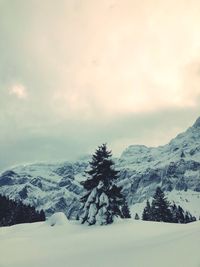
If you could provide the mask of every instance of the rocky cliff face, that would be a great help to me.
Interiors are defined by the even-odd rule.
[[[122,184],[124,184],[126,192],[129,196],[130,203],[134,203],[152,195],[158,185],[162,187],[166,191],[178,190],[179,191],[190,189],[197,192],[200,192],[200,119],[198,119],[195,124],[184,133],[180,134],[169,143],[169,144],[155,148],[150,148],[143,146],[131,146],[126,149],[118,161],[118,166],[121,171],[121,175],[120,179]]]
[[[161,186],[171,199],[186,207],[190,212],[200,215],[200,118],[185,132],[180,134],[167,145],[154,148],[138,145],[128,147],[116,161],[116,168],[120,171],[120,175],[118,183],[123,186],[127,198],[130,205],[141,203],[153,195],[157,186]],[[88,165],[89,157],[73,163],[68,162],[57,164],[34,164],[16,167],[1,174],[0,179],[0,193],[15,199],[20,199],[24,202],[35,206],[39,209],[44,209],[48,215],[58,211],[64,211],[68,218],[76,218],[79,212],[80,205],[79,200],[80,195],[83,193],[83,189],[79,182],[84,179],[84,172]]]
[[[80,161],[73,164],[68,162],[57,164],[48,164],[42,163],[16,167],[11,170],[4,172],[0,177],[0,193],[6,195],[15,200],[22,200],[24,203],[32,205],[40,209],[44,209],[47,216],[52,214],[57,211],[64,211],[68,218],[76,218],[80,208],[79,199],[83,189],[78,180],[79,178],[79,174],[83,173],[87,165],[87,163]]]

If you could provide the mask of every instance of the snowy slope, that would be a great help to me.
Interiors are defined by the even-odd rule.
[[[179,204],[199,218],[200,212],[200,117],[191,128],[180,134],[170,142],[164,146],[156,147],[148,147],[141,145],[133,145],[127,148],[122,154],[120,158],[115,159],[116,167],[120,172],[118,184],[123,186],[123,191],[127,198],[129,205],[132,206],[133,214],[136,212],[141,213],[143,207],[147,199],[152,197],[155,192],[157,186],[161,186],[164,191],[168,194],[170,200]],[[68,218],[76,218],[79,213],[80,207],[79,199],[83,192],[80,182],[85,179],[84,172],[88,165],[90,157],[88,156],[74,162],[67,162],[51,164],[46,163],[30,164],[23,166],[18,166],[7,171],[0,175],[0,194],[4,194],[16,200],[20,199],[25,203],[33,205],[40,209],[44,209],[47,215],[50,215],[57,211],[61,211],[65,212]]]
[[[79,198],[83,189],[79,182],[75,178],[78,174],[80,180],[80,174],[84,172],[87,164],[81,161],[74,163],[67,162],[56,164],[45,164],[47,163],[30,164],[23,166],[19,166],[3,173],[0,177],[0,193],[9,196],[10,199],[21,200],[26,204],[34,205],[39,210],[44,209],[47,216],[52,214],[56,211],[64,211],[69,218],[75,218],[79,212],[80,205],[79,204]]]
[[[90,227],[77,224],[72,221],[52,227],[45,223],[22,224],[10,227],[4,227],[0,228],[0,249],[1,253],[0,262],[0,267],[53,267],[57,266],[62,267],[119,267],[123,266],[130,267],[200,267],[200,256],[199,252],[200,242],[200,223],[197,222],[185,225],[171,224],[150,222],[136,221],[130,219],[116,222],[115,224],[107,226],[96,226]]]
[[[200,218],[200,196],[199,192],[191,191],[193,190],[181,191],[174,190],[170,192],[166,192],[166,195],[168,199],[172,203],[176,203],[174,204],[179,205],[186,211],[188,211],[194,216],[198,219]],[[139,202],[131,206],[131,209],[130,207],[132,217],[135,218],[135,214],[138,213],[139,217],[142,218],[142,214],[145,206],[146,206],[146,200]],[[152,197],[148,199],[151,201],[152,201]]]
[[[119,183],[124,187],[125,192],[128,197],[129,204],[141,203],[147,199],[153,196],[157,186],[161,186],[164,191],[169,195],[170,200],[176,200],[175,195],[178,194],[178,201],[182,204],[181,199],[185,199],[185,195],[188,201],[193,201],[193,196],[195,203],[197,200],[199,207],[200,207],[200,118],[199,118],[192,127],[191,127],[185,132],[180,134],[167,145],[154,148],[138,145],[131,146],[126,149],[118,160],[116,165],[121,172]],[[192,213],[195,211],[192,206],[187,205]],[[200,208],[198,210],[200,215]]]

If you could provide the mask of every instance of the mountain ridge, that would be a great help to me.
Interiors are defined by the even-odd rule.
[[[166,145],[155,147],[148,147],[144,145],[132,145],[125,149],[119,158],[115,158],[116,168],[120,172],[118,184],[123,186],[123,191],[127,198],[129,205],[134,207],[152,197],[158,185],[171,197],[171,201],[179,201],[182,206],[187,208],[192,213],[200,216],[200,208],[198,209],[196,204],[194,210],[191,205],[186,205],[189,200],[191,194],[195,196],[195,203],[198,203],[198,197],[200,206],[200,116],[192,126],[188,128],[185,132],[179,134]],[[79,214],[80,208],[79,198],[83,193],[83,188],[80,183],[81,180],[85,179],[84,174],[85,170],[88,166],[89,156],[74,162],[65,162],[53,164],[43,163],[28,164],[23,166],[18,166],[10,169],[0,175],[0,193],[8,196],[16,200],[21,199],[24,203],[33,205],[40,209],[44,209],[48,216],[57,211],[64,211],[68,218],[77,218]],[[178,199],[174,196],[180,196]]]

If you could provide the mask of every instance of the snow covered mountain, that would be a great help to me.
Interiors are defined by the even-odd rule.
[[[128,147],[116,161],[116,168],[120,171],[120,175],[118,183],[123,186],[124,193],[127,195],[129,205],[133,205],[133,212],[141,213],[146,199],[152,197],[158,185],[167,193],[170,200],[179,204],[196,216],[200,216],[200,118],[198,118],[194,125],[185,132],[180,134],[167,145],[154,148],[141,145],[133,145]],[[15,167],[5,172],[0,175],[0,193],[8,196],[14,199],[20,199],[25,203],[33,205],[40,209],[44,209],[48,216],[56,211],[64,211],[68,218],[75,218],[79,213],[80,206],[79,201],[79,196],[83,193],[83,189],[79,182],[84,179],[84,171],[88,166],[89,156],[75,162],[67,162],[56,164],[51,164],[41,163]]]
[[[157,186],[160,186],[168,195],[170,200],[182,205],[184,207],[192,212],[193,214],[200,215],[200,118],[198,118],[193,126],[189,128],[186,132],[180,134],[175,138],[170,141],[167,145],[154,148],[138,145],[128,147],[122,154],[117,164],[121,172],[120,179],[128,198],[129,204],[141,203],[142,202],[153,195]]]
[[[80,173],[84,173],[87,163],[80,161],[73,164],[68,162],[57,164],[48,164],[44,163],[19,166],[5,172],[0,177],[0,193],[7,196],[12,199],[18,200],[22,200],[24,204],[29,204],[44,210],[47,216],[57,211],[64,211],[68,218],[75,218],[79,212],[79,197],[83,189],[78,181]]]

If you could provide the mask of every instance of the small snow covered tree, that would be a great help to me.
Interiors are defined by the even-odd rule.
[[[170,208],[170,203],[166,198],[164,193],[160,187],[157,187],[155,194],[154,193],[151,209],[151,214],[153,218],[154,221],[163,222],[172,222],[172,214]]]
[[[172,220],[173,223],[178,223],[179,221],[178,212],[178,208],[175,203],[172,205],[171,206]]]
[[[178,206],[177,211],[177,213],[178,223],[182,223],[182,225],[185,221],[184,211],[182,207],[180,206]]]
[[[124,218],[131,218],[131,216],[129,208],[127,201],[124,201],[124,203],[121,210],[122,212],[123,219]]]
[[[114,163],[111,158],[112,156],[111,151],[107,150],[106,144],[102,144],[104,145],[99,146],[92,158],[92,160],[90,163],[90,170],[86,172],[88,179],[82,182],[83,187],[87,190],[87,194],[82,197],[81,201],[83,204],[83,212],[80,218],[81,223],[87,223],[91,225],[98,223],[98,224],[103,225],[112,223],[115,216],[125,217],[122,210],[122,207],[125,203],[125,199],[121,192],[122,187],[118,187],[115,183],[118,177],[118,172],[114,168]]]
[[[144,209],[142,216],[142,220],[149,221],[151,221],[152,220],[151,207],[150,203],[147,199],[146,206]]]
[[[139,220],[140,218],[137,212],[135,215],[135,220]]]

